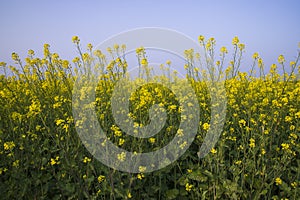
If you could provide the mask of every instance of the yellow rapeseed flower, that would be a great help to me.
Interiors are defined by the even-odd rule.
[[[281,185],[282,183],[282,182],[281,178],[277,177],[275,180],[276,185]]]
[[[57,119],[56,121],[56,125],[59,126],[59,125],[64,123],[66,121],[62,119]]]
[[[72,61],[73,63],[77,63],[81,60],[80,59],[79,57],[75,57]]]
[[[5,142],[4,145],[4,150],[11,150],[15,147],[15,143],[12,141],[8,142]]]
[[[202,35],[201,34],[198,38],[198,40],[201,44],[204,40],[206,38]]]
[[[250,139],[249,146],[250,148],[254,148],[255,146],[255,139],[251,138]]]
[[[51,158],[50,164],[53,165],[57,164],[56,163],[55,159]]]
[[[236,35],[232,40],[232,44],[235,45],[237,45],[239,43],[239,39]]]
[[[143,66],[148,65],[148,62],[146,58],[143,58],[141,61],[141,65],[145,65]]]
[[[105,176],[101,175],[100,176],[99,175],[97,179],[98,181],[100,183],[105,180]]]
[[[5,67],[7,63],[3,62],[0,62],[0,67]]]
[[[87,157],[84,157],[83,162],[86,163],[91,162],[91,159]]]
[[[246,121],[244,119],[240,119],[242,120],[239,120],[239,124],[242,126],[245,126],[246,125]]]
[[[213,154],[216,154],[217,152],[218,151],[214,148],[212,148],[210,152]]]
[[[144,53],[145,50],[144,47],[141,47],[136,49],[136,54],[140,55],[140,54]]]
[[[178,129],[177,132],[178,136],[181,137],[183,136],[183,129]]]
[[[73,36],[72,38],[72,42],[76,44],[77,44],[81,41],[80,40],[78,36]]]
[[[236,161],[235,162],[236,165],[239,165],[243,162],[240,160]]]
[[[52,166],[60,163],[58,160],[59,160],[59,156],[56,156],[55,160],[54,158],[52,158],[50,159],[50,163]]]
[[[252,58],[256,60],[257,59],[259,58],[259,55],[256,51],[252,56]]]
[[[293,118],[290,116],[285,116],[285,122],[291,122]]]
[[[228,52],[227,48],[223,46],[223,48],[222,46],[220,50],[221,52],[222,53],[227,54]]]
[[[120,138],[119,140],[119,144],[118,142],[119,146],[122,146],[124,144],[125,140],[122,138]]]
[[[286,143],[282,143],[281,146],[283,150],[288,150],[290,147],[290,145]]]
[[[184,149],[186,147],[187,143],[185,140],[183,143],[179,145],[180,150],[181,149]]]
[[[147,140],[152,144],[156,143],[155,142],[155,138],[152,137]]]
[[[19,160],[17,160],[13,162],[12,166],[15,167],[19,167]]]
[[[295,61],[290,61],[290,66],[293,67],[291,66],[295,65]]]
[[[192,184],[186,183],[185,187],[186,189],[186,191],[190,192],[192,190],[193,186]]]
[[[175,105],[171,105],[167,108],[170,110],[174,110],[178,107]]]
[[[209,50],[210,50],[212,46],[210,42],[209,41],[206,45],[206,49]]]
[[[34,52],[31,48],[29,51],[28,49],[28,55],[33,56],[34,56],[35,53]]]
[[[0,168],[0,176],[3,172],[4,173],[9,170],[6,168]]]
[[[117,154],[117,159],[122,162],[126,159],[126,154],[127,153],[123,152],[119,154]]]
[[[202,126],[203,130],[207,131],[210,127],[211,126],[207,123],[204,123]]]
[[[296,183],[298,182],[292,182],[291,185],[293,188],[296,188],[298,184]]]
[[[263,68],[264,64],[263,65],[263,60],[264,59],[260,58],[258,60],[258,66],[259,68]]]
[[[295,130],[296,127],[293,125],[291,125],[290,128],[291,131]]]
[[[132,197],[131,193],[129,192],[127,195],[127,196],[130,200]]]
[[[238,47],[240,50],[241,51],[245,49],[245,44],[240,43],[239,45],[238,43]]]
[[[139,173],[138,175],[137,173],[137,177],[140,181],[141,180],[144,178],[144,174],[143,173]]]
[[[283,55],[279,55],[278,59],[278,63],[283,64],[285,61],[285,59]]]
[[[90,51],[92,51],[93,45],[90,43],[87,44],[87,49]]]
[[[13,52],[12,54],[12,58],[14,61],[18,61],[19,59],[19,57],[17,53]]]
[[[143,173],[144,172],[146,171],[146,167],[144,166],[139,166],[139,172]]]
[[[297,139],[298,137],[295,133],[291,133],[290,136],[292,138]]]

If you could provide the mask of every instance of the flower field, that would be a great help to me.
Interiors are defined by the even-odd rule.
[[[186,63],[182,68],[186,71],[186,78],[194,90],[199,108],[199,125],[195,139],[186,152],[177,160],[170,165],[154,172],[146,173],[146,166],[139,166],[139,173],[122,172],[108,167],[99,161],[86,149],[76,131],[76,127],[84,127],[84,121],[74,120],[72,110],[72,93],[77,77],[81,74],[88,73],[91,67],[96,68],[100,73],[96,88],[85,88],[80,94],[85,95],[86,90],[94,89],[96,94],[93,104],[101,127],[114,145],[132,152],[140,153],[154,151],[168,144],[174,135],[182,135],[186,134],[178,127],[182,119],[190,117],[182,114],[179,98],[173,92],[173,83],[180,83],[181,79],[177,77],[177,72],[171,70],[172,62],[168,61],[161,67],[165,74],[156,76],[147,61],[146,50],[141,47],[135,51],[140,64],[138,78],[132,84],[143,80],[156,79],[170,84],[168,88],[159,84],[146,84],[131,94],[128,117],[134,121],[134,127],[142,127],[150,123],[149,108],[157,103],[156,110],[167,111],[166,122],[157,135],[146,138],[139,138],[128,135],[116,125],[112,110],[111,98],[117,82],[128,75],[128,64],[125,57],[120,55],[126,51],[126,45],[117,45],[107,49],[113,59],[106,58],[100,50],[94,50],[92,45],[88,44],[86,52],[81,49],[79,37],[74,36],[72,40],[79,53],[71,62],[50,51],[50,45],[44,44],[44,57],[37,58],[33,50],[28,50],[28,56],[23,60],[15,53],[11,53],[16,66],[9,66],[1,61],[0,93],[0,199],[180,199],[298,199],[300,195],[300,69],[298,61],[300,57],[299,50],[294,61],[286,62],[283,54],[279,56],[267,73],[262,59],[257,52],[253,54],[253,66],[249,72],[241,72],[240,67],[245,47],[236,36],[232,41],[233,48],[232,59],[227,63],[228,50],[224,46],[219,50],[215,49],[216,42],[214,38],[206,39],[199,35],[199,44],[204,50],[204,55],[197,54],[191,49],[185,51]],[[198,157],[200,147],[207,132],[211,127],[212,109],[210,84],[219,82],[224,85],[226,100],[226,115],[221,135],[214,148],[210,149],[209,154],[202,158]],[[117,155],[118,162],[126,162],[126,153]],[[182,141],[177,147],[183,149],[187,146],[187,141]],[[216,96],[221,91],[215,91]],[[105,145],[103,140],[99,145]]]

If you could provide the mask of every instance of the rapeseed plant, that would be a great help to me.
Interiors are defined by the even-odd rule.
[[[145,173],[147,166],[138,166],[139,171],[136,175],[116,171],[107,167],[92,157],[83,146],[75,128],[86,128],[89,116],[82,116],[81,120],[74,121],[72,112],[72,101],[72,92],[75,81],[80,74],[95,70],[100,74],[96,87],[88,86],[79,91],[79,98],[84,99],[91,90],[96,92],[95,100],[85,107],[94,107],[99,121],[108,138],[99,139],[99,145],[104,146],[109,142],[135,154],[154,151],[166,145],[176,135],[181,139],[175,148],[186,149],[187,141],[183,138],[187,133],[178,125],[182,122],[191,120],[193,116],[185,113],[185,108],[180,105],[180,100],[187,102],[192,94],[182,96],[180,92],[176,96],[172,90],[185,90],[181,81],[171,69],[174,64],[170,59],[160,66],[166,73],[161,76],[153,76],[145,47],[137,47],[136,53],[139,64],[138,78],[128,82],[127,89],[142,85],[125,100],[122,91],[114,97],[120,102],[129,100],[129,112],[122,107],[115,112],[119,115],[124,114],[124,124],[132,121],[133,131],[137,136],[146,125],[150,123],[149,110],[152,106],[153,116],[160,112],[167,113],[166,123],[156,135],[142,139],[128,135],[115,121],[112,113],[111,97],[118,81],[128,77],[128,63],[123,55],[127,46],[119,44],[106,48],[111,58],[105,56],[100,50],[95,50],[92,44],[87,45],[87,52],[82,51],[79,36],[72,37],[72,41],[79,54],[70,62],[61,58],[57,53],[51,52],[49,44],[43,44],[43,58],[37,58],[35,52],[30,49],[24,63],[17,53],[12,53],[12,59],[18,66],[9,66],[4,62],[0,62],[0,68],[3,73],[0,77],[0,189],[3,193],[3,198],[54,198],[65,199],[69,198],[128,199],[258,199],[297,199],[300,194],[299,182],[300,174],[299,164],[300,142],[300,110],[299,104],[300,86],[299,77],[300,67],[298,62],[300,54],[286,65],[285,55],[279,55],[277,62],[271,65],[268,73],[262,57],[256,52],[252,55],[253,63],[249,72],[240,72],[241,60],[245,51],[245,45],[235,36],[232,41],[233,57],[227,62],[225,58],[229,53],[229,48],[222,46],[217,54],[216,41],[213,37],[207,39],[201,35],[197,39],[204,52],[203,56],[188,48],[184,53],[187,62],[182,67],[186,72],[186,77],[195,92],[198,102],[187,103],[187,107],[192,108],[198,103],[200,108],[200,117],[198,131],[193,143],[183,156],[173,164],[157,172]],[[223,131],[219,140],[206,157],[198,159],[197,152],[207,133],[215,127],[211,115],[213,108],[219,105],[212,103],[213,96],[221,96],[222,92],[226,93],[227,105]],[[117,163],[124,163],[131,158],[123,151],[116,156]],[[215,85],[219,82],[224,83],[225,91],[217,91]],[[159,84],[148,84],[152,79],[160,83],[167,82],[169,88]],[[283,75],[277,71],[282,66]],[[215,117],[220,117],[218,112]]]

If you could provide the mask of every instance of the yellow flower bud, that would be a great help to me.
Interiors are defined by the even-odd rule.
[[[79,40],[78,36],[73,36],[72,38],[72,42],[76,44],[78,44],[80,42],[80,38]]]
[[[283,55],[279,55],[278,60],[279,63],[282,64],[285,62],[285,59]]]
[[[222,53],[228,54],[226,53],[228,53],[227,48],[223,46],[223,48],[222,46],[220,50],[221,52]]]
[[[204,41],[204,39],[205,39],[203,35],[200,35],[198,38],[198,39],[200,43]]]
[[[234,45],[237,45],[239,42],[239,38],[236,36],[235,36],[232,41],[233,46]]]

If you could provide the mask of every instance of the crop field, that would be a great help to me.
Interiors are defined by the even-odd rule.
[[[129,95],[128,110],[119,105],[120,110],[113,110],[113,100],[120,102],[124,101],[122,89],[120,93],[113,93],[121,79],[127,79],[129,65],[122,53],[126,51],[126,46],[121,44],[108,48],[111,58],[106,57],[89,43],[85,51],[81,46],[79,37],[73,36],[72,41],[79,54],[71,61],[65,60],[56,53],[51,52],[49,43],[44,45],[44,57],[36,58],[34,50],[29,50],[27,58],[20,58],[16,52],[11,54],[16,66],[10,66],[4,62],[0,62],[0,199],[181,199],[298,199],[300,195],[300,82],[299,49],[293,61],[286,61],[282,54],[271,66],[264,66],[263,60],[258,53],[253,53],[253,67],[247,72],[241,72],[241,61],[246,47],[235,36],[232,41],[233,52],[228,52],[227,48],[216,49],[214,37],[207,39],[199,35],[199,44],[204,50],[204,55],[200,55],[189,49],[184,52],[186,64],[180,67],[187,77],[179,78],[176,71],[172,71],[173,63],[169,60],[160,67],[164,73],[155,74],[147,59],[147,49],[141,47],[136,49],[136,56],[139,62],[139,70],[137,79],[128,81],[129,88],[138,88]],[[188,133],[179,128],[182,121],[196,120],[197,125],[196,133],[190,146],[184,139],[178,141],[177,149],[186,150],[178,159],[158,170],[148,171],[146,166],[137,166],[138,172],[124,172],[108,166],[99,161],[89,149],[87,141],[80,137],[77,130],[88,129],[86,116],[81,116],[81,120],[75,119],[73,109],[82,106],[74,98],[85,99],[89,90],[95,93],[93,101],[88,105],[93,106],[99,125],[107,137],[104,141],[99,139],[98,145],[103,146],[109,141],[116,146],[136,154],[158,150],[168,144],[175,135],[183,138]],[[217,114],[212,112],[214,106],[220,106],[212,101],[214,95],[226,101],[224,120],[221,120],[222,130],[216,144],[202,158],[200,149],[206,135],[215,125],[211,121]],[[159,119],[162,124],[156,124],[160,128],[157,134],[142,138],[131,136],[117,124],[114,113],[125,113],[124,122],[132,121],[133,131],[138,137],[139,129],[150,123],[156,111],[166,113],[165,120]],[[186,103],[192,110],[198,108],[200,114],[196,119],[184,113],[181,103],[189,100],[189,94],[185,96],[173,91],[187,91],[182,81],[186,80],[190,84],[196,98],[194,103]],[[94,78],[94,71],[98,72],[97,83],[88,87],[82,87],[77,92],[78,96],[74,95],[79,77]],[[125,153],[118,153],[115,166],[123,166],[131,158]],[[222,84],[222,89],[217,89],[217,84]]]

